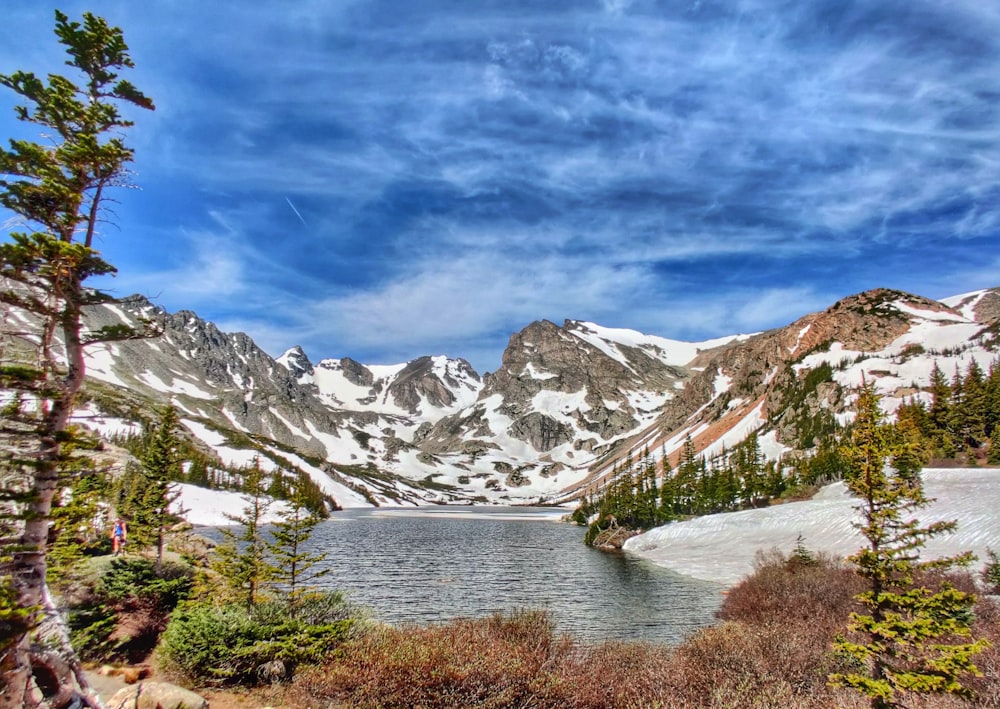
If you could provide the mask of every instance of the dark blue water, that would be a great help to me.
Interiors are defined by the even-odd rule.
[[[712,623],[722,599],[720,585],[684,577],[640,559],[597,551],[582,544],[583,528],[555,521],[555,511],[531,508],[433,507],[403,510],[367,509],[342,511],[316,528],[309,545],[327,553],[331,573],[322,580],[325,586],[346,591],[351,600],[369,607],[378,619],[394,624],[438,622],[458,617],[479,617],[498,611],[521,609],[546,609],[554,619],[558,630],[589,640],[621,639],[676,643],[696,629]]]

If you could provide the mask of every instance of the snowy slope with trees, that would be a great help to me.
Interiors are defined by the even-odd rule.
[[[750,573],[757,553],[777,549],[787,554],[793,551],[799,538],[808,550],[844,557],[859,549],[863,540],[852,524],[860,519],[855,509],[857,501],[848,494],[844,483],[838,482],[826,487],[811,500],[776,505],[764,508],[704,516],[659,527],[625,542],[625,550],[685,575],[731,585]],[[918,515],[924,524],[940,520],[957,520],[958,527],[954,535],[929,541],[923,558],[936,558],[970,550],[985,560],[987,548],[1000,548],[1000,469],[928,469],[923,472],[926,494],[936,501]]]

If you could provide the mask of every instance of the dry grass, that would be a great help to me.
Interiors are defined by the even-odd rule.
[[[513,708],[550,709],[794,709],[859,708],[867,706],[855,693],[826,686],[828,673],[842,669],[830,649],[833,637],[843,630],[862,582],[847,568],[826,558],[813,565],[796,564],[778,555],[761,559],[755,573],[729,593],[718,625],[698,632],[677,648],[642,643],[610,642],[588,646],[556,633],[546,613],[527,611],[425,627],[383,628],[347,643],[326,665],[303,672],[288,689],[283,699],[286,706],[403,709]],[[975,636],[989,638],[995,646],[977,659],[984,676],[968,683],[978,695],[971,705],[949,698],[906,701],[910,709],[1000,708],[1000,605],[986,598],[977,607]],[[971,577],[955,581],[961,585],[971,582]]]

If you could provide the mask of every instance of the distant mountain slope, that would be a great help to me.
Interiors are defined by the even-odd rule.
[[[151,320],[162,329],[162,337],[94,346],[87,357],[93,406],[104,409],[103,426],[171,400],[179,407],[187,432],[226,461],[239,463],[263,452],[268,465],[293,465],[308,473],[342,505],[395,504],[460,501],[525,502],[568,500],[609,472],[614,462],[648,448],[654,456],[674,456],[689,434],[699,451],[719,450],[756,431],[767,456],[812,446],[815,430],[824,420],[849,421],[853,394],[862,377],[875,382],[889,411],[906,397],[924,397],[934,362],[949,375],[975,358],[985,370],[997,354],[1000,323],[1000,288],[935,301],[903,292],[879,289],[841,299],[829,308],[768,332],[689,343],[579,321],[535,322],[512,335],[498,370],[481,377],[464,360],[430,355],[393,366],[368,366],[346,357],[313,362],[296,346],[274,360],[243,333],[227,334],[188,311],[170,314],[138,297],[90,309],[88,327]]]

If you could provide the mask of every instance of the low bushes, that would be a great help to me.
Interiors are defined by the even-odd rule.
[[[864,584],[850,568],[835,560],[798,551],[787,557],[775,552],[760,557],[754,574],[728,592],[718,625],[697,632],[676,648],[641,643],[611,642],[588,646],[558,635],[544,612],[526,611],[424,627],[381,628],[348,641],[320,666],[303,670],[288,689],[284,701],[290,706],[342,706],[360,709],[434,709],[530,707],[534,709],[774,709],[860,709],[869,703],[855,691],[827,686],[829,673],[844,670],[843,661],[832,650],[832,638],[846,629],[847,619]],[[990,598],[977,604],[975,635],[989,638],[995,647],[975,658],[984,676],[968,682],[976,694],[975,707],[1000,707],[1000,608]],[[946,709],[970,706],[954,698],[907,698],[911,709]],[[972,583],[971,575],[948,576],[948,581],[960,587]]]
[[[70,608],[69,619],[73,644],[82,660],[94,662],[141,662],[151,653],[174,608],[192,592],[193,570],[185,565],[167,563],[158,571],[152,561],[142,557],[114,558],[107,569],[84,591],[78,591]]]
[[[348,637],[355,620],[353,609],[339,593],[325,593],[297,599],[294,604],[287,600],[272,600],[250,607],[231,604],[218,606],[206,604],[179,607],[173,614],[162,636],[158,652],[165,669],[199,685],[226,684],[253,684],[290,678],[299,664],[319,662]]]
[[[446,624],[424,627],[381,628],[347,643],[324,665],[303,671],[284,697],[289,706],[327,706],[337,702],[358,709],[464,708],[499,709],[522,706],[537,709],[653,709],[670,706],[664,682],[672,673],[670,648],[643,643],[611,642],[584,646],[556,633],[549,616],[545,612],[520,610],[479,619],[459,619]]]
[[[368,633],[345,645],[333,660],[305,673],[296,684],[302,705],[306,705],[318,699],[347,698],[352,707],[496,707],[524,706],[530,698],[546,693],[551,680],[549,670],[568,650],[568,641],[556,637],[550,620],[545,613],[526,611],[475,620],[461,619],[442,625],[422,627],[384,627]]]

